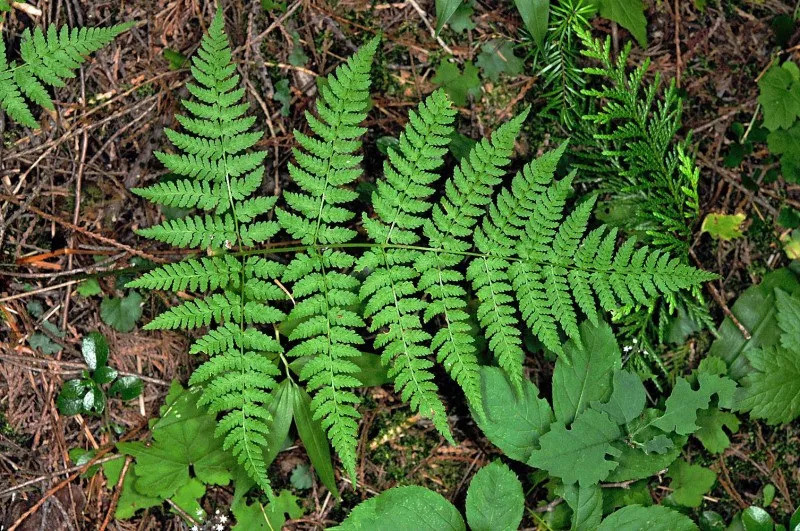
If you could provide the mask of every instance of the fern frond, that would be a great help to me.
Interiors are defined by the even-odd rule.
[[[507,259],[516,255],[516,246],[525,233],[525,227],[536,206],[537,198],[546,191],[552,180],[558,163],[566,148],[566,142],[557,148],[528,163],[513,179],[510,188],[502,188],[494,203],[490,204],[482,223],[475,231],[475,243],[478,250],[493,257],[473,259],[467,271],[467,279],[471,281],[479,301],[478,318],[488,340],[488,346],[514,386],[520,391],[523,375],[522,366],[524,355],[516,310],[513,304],[512,288],[508,274],[510,263]]]
[[[364,316],[371,318],[370,331],[381,331],[374,340],[375,349],[382,351],[382,363],[389,367],[389,376],[394,379],[397,391],[421,415],[431,418],[435,426],[449,441],[453,441],[447,421],[444,407],[437,395],[431,371],[432,363],[425,358],[432,354],[431,336],[423,330],[419,316],[428,306],[421,298],[416,283],[419,274],[412,265],[420,255],[420,251],[377,247],[366,252],[359,261],[358,270],[371,271],[361,286],[360,297],[365,303]],[[409,114],[409,121],[400,136],[397,148],[390,150],[384,165],[384,179],[378,180],[372,198],[376,217],[371,218],[364,212],[362,219],[369,238],[379,244],[413,245],[421,239],[416,230],[425,223],[424,214],[433,206],[430,197],[435,191],[430,185],[439,177],[434,171],[442,165],[452,127],[455,111],[442,90],[437,90]],[[467,388],[469,401],[480,404],[479,389]]]
[[[504,172],[503,167],[509,163],[516,137],[529,111],[525,111],[496,130],[490,140],[484,139],[473,147],[444,185],[445,194],[432,209],[431,218],[424,223],[423,230],[429,246],[446,252],[424,252],[416,259],[415,266],[421,274],[417,287],[431,297],[422,317],[428,322],[439,315],[444,322],[433,338],[430,345],[437,354],[437,359],[457,382],[473,404],[480,404],[480,382],[476,352],[466,310],[467,294],[461,284],[465,277],[456,267],[463,259],[462,253],[472,248],[473,228],[491,200],[493,189],[499,183]]]
[[[349,359],[360,355],[358,347],[364,341],[355,329],[364,325],[362,318],[352,310],[359,300],[356,294],[359,282],[356,278],[340,271],[353,267],[353,257],[338,251],[318,251],[314,246],[288,263],[282,282],[291,283],[296,305],[289,318],[305,319],[290,335],[290,340],[299,341],[289,352],[289,356],[310,356],[300,375],[311,395],[314,418],[320,421],[351,479],[355,482],[355,463],[359,413],[355,407],[360,401],[352,390],[361,384],[353,375],[359,368]],[[289,164],[289,172],[301,191],[283,193],[289,210],[277,209],[278,220],[286,231],[304,244],[340,244],[352,240],[356,232],[342,225],[356,216],[345,205],[358,197],[349,187],[360,175],[361,156],[355,154],[360,146],[360,138],[366,130],[359,125],[365,118],[369,102],[370,70],[379,39],[375,38],[362,46],[345,64],[338,67],[321,88],[316,104],[317,117],[307,111],[306,118],[314,137],[295,131],[294,135],[301,149],[294,149],[295,162]]]
[[[200,403],[221,416],[216,433],[224,439],[224,448],[230,450],[250,476],[271,496],[271,489],[263,456],[272,420],[268,407],[278,371],[274,359],[283,350],[278,341],[251,325],[279,323],[286,315],[271,304],[287,297],[272,281],[283,273],[283,265],[258,257],[232,256],[224,253],[235,246],[242,247],[269,240],[279,229],[278,223],[259,219],[273,209],[276,197],[249,197],[261,185],[265,152],[250,150],[263,134],[247,131],[255,119],[244,115],[247,109],[231,57],[222,14],[219,10],[192,61],[192,73],[195,83],[187,85],[193,98],[182,102],[189,116],[177,116],[185,132],[169,130],[165,134],[179,153],[158,153],[158,157],[170,171],[182,178],[134,190],[138,195],[160,204],[214,211],[203,215],[192,215],[140,230],[140,235],[181,247],[216,249],[216,257],[192,259],[154,269],[136,281],[134,285],[155,289],[217,291],[167,310],[146,325],[146,329],[188,329],[216,325],[194,343],[189,352],[206,354],[211,358],[194,372],[190,384],[204,386]]]
[[[132,27],[133,23],[126,23],[110,27],[70,28],[63,26],[58,31],[55,25],[48,26],[46,35],[39,26],[32,32],[27,28],[23,33],[20,40],[21,64],[8,63],[4,44],[0,39],[0,107],[14,120],[29,127],[35,128],[39,127],[23,95],[33,103],[48,110],[55,110],[54,105],[43,84],[63,88],[66,79],[76,77],[74,72],[85,61],[87,56],[103,47],[120,34]]]

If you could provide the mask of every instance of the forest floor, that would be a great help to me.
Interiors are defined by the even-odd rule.
[[[181,333],[143,331],[140,326],[155,314],[156,293],[146,301],[136,330],[122,334],[100,320],[102,297],[121,295],[113,275],[99,276],[101,295],[81,296],[68,278],[77,273],[100,273],[175,254],[136,236],[133,229],[157,222],[158,211],[128,190],[165,172],[152,153],[165,145],[163,128],[172,125],[189,71],[170,50],[190,57],[213,14],[213,2],[186,0],[123,2],[37,0],[28,14],[16,8],[6,16],[1,33],[11,49],[25,27],[52,23],[82,26],[137,21],[136,26],[86,63],[77,79],[56,93],[58,111],[33,133],[7,121],[0,126],[0,530],[8,527],[42,497],[49,498],[20,529],[65,529],[97,529],[109,510],[112,495],[99,474],[49,494],[74,468],[70,448],[97,449],[116,437],[107,426],[146,437],[145,421],[156,414],[173,378],[185,382],[198,361],[187,354],[189,338]],[[753,151],[734,169],[725,166],[735,122],[748,126],[756,113],[757,79],[769,65],[774,15],[791,13],[795,6],[775,0],[737,1],[696,6],[697,2],[648,2],[648,48],[634,47],[633,63],[651,58],[650,74],[676,80],[685,98],[682,133],[694,135],[700,169],[700,212],[746,213],[749,237],[720,243],[699,234],[692,248],[700,266],[721,276],[708,296],[716,321],[745,288],[759,281],[765,272],[787,263],[772,221],[784,204],[800,208],[800,186],[769,181],[774,164],[763,164],[765,152]],[[448,54],[428,29],[435,24],[433,0],[386,3],[351,1],[299,0],[266,12],[257,1],[226,0],[227,27],[252,109],[269,132],[260,143],[271,152],[267,162],[268,187],[280,192],[286,183],[294,131],[316,95],[315,77],[331,72],[371,34],[383,33],[365,144],[366,176],[379,174],[376,139],[399,134],[408,110],[430,91],[439,59]],[[399,484],[420,484],[462,503],[471,475],[498,453],[472,422],[457,389],[441,382],[459,446],[449,446],[429,424],[412,415],[389,387],[365,390],[358,469],[359,490],[344,489],[342,505],[332,504],[316,481],[302,496],[306,516],[288,523],[290,529],[316,529],[337,521],[359,500]],[[718,483],[707,499],[718,512],[728,515],[751,504],[767,481],[784,493],[800,493],[800,425],[770,430],[744,421],[730,448],[708,465],[718,472]],[[63,381],[81,371],[80,340],[94,329],[108,337],[113,367],[145,377],[144,394],[130,404],[112,400],[104,417],[61,417],[54,403]],[[528,68],[499,82],[483,81],[481,96],[459,110],[458,131],[471,138],[487,136],[523,102],[540,105],[536,79]],[[483,43],[499,37],[518,42],[520,20],[510,1],[476,1],[472,28],[460,34],[445,31],[441,38],[457,61],[473,61]],[[114,524],[119,529],[182,529],[181,519],[153,509]],[[278,487],[292,488],[289,474],[308,459],[297,445],[281,453],[270,471]],[[694,353],[712,340],[711,332],[700,332],[685,348],[663,353],[668,366],[677,370],[696,364]],[[516,154],[523,159],[554,146],[550,130],[525,129]],[[529,358],[527,368],[533,381],[546,391],[551,366]],[[595,33],[613,35],[615,48],[628,34],[603,18],[593,21]],[[206,497],[210,509],[225,507],[231,491],[219,487]],[[535,513],[538,488],[528,477],[527,504]],[[28,341],[36,334],[53,350],[46,355]],[[536,527],[536,519],[526,516],[524,526]],[[289,95],[276,84],[287,78]]]

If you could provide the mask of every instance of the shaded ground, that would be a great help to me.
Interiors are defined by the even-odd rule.
[[[100,272],[130,266],[137,256],[157,261],[176,255],[135,237],[133,229],[155,223],[159,213],[128,191],[164,173],[151,153],[164,145],[163,127],[171,124],[189,72],[186,68],[170,69],[164,49],[191,55],[213,13],[212,3],[195,0],[128,2],[32,1],[42,15],[31,17],[16,9],[6,17],[2,33],[9,50],[15,49],[21,30],[34,24],[105,25],[135,19],[138,25],[89,61],[76,81],[55,93],[59,113],[41,119],[42,129],[33,133],[7,122],[1,123],[0,170],[0,415],[0,525],[7,526],[67,475],[70,448],[98,448],[114,439],[105,427],[113,422],[129,433],[156,412],[173,377],[185,381],[197,362],[186,354],[188,338],[176,333],[116,332],[99,320],[100,296],[80,297],[65,280],[77,273]],[[762,3],[737,2],[709,5],[702,12],[690,2],[659,2],[648,10],[649,49],[633,53],[635,62],[648,56],[666,79],[677,77],[686,97],[684,124],[699,143],[702,213],[746,211],[751,224],[748,237],[720,245],[698,235],[694,250],[703,268],[721,273],[714,315],[721,319],[719,304],[727,303],[766,271],[786,263],[773,221],[783,204],[800,207],[800,186],[763,180],[775,163],[763,164],[766,148],[762,145],[734,170],[722,167],[732,137],[728,131],[734,121],[748,125],[756,112],[757,78],[769,64],[774,47],[771,17],[792,12],[793,6],[768,0]],[[225,1],[227,26],[252,108],[269,133],[261,143],[271,149],[265,189],[280,191],[287,182],[285,167],[293,141],[291,136],[316,94],[315,75],[328,73],[380,26],[384,34],[366,145],[368,180],[377,176],[375,138],[400,132],[407,109],[434,88],[430,80],[444,52],[425,25],[433,22],[433,1],[419,3],[424,16],[410,3],[327,2],[314,0],[290,3],[285,12],[262,10],[259,2]],[[343,505],[335,506],[318,483],[305,498],[306,517],[290,524],[293,529],[317,528],[341,519],[345,510],[363,498],[399,484],[421,484],[461,503],[471,475],[497,453],[472,424],[456,390],[448,388],[442,379],[460,446],[450,448],[428,425],[411,416],[388,387],[368,390],[362,430],[358,493],[346,489]],[[770,430],[745,423],[722,458],[709,464],[720,474],[710,507],[728,514],[753,502],[768,481],[786,493],[800,493],[800,429]],[[80,372],[80,338],[98,328],[110,339],[112,366],[147,377],[143,398],[129,405],[113,400],[104,419],[59,416],[53,402],[64,379]],[[524,74],[483,85],[484,96],[459,112],[459,131],[473,139],[489,133],[523,101],[538,105],[537,78]],[[106,516],[111,497],[98,476],[48,498],[40,513],[65,528],[96,529]],[[515,40],[520,22],[511,2],[479,1],[474,5],[476,28],[458,35],[446,30],[442,38],[460,61],[474,60],[482,43],[500,37]],[[116,526],[121,529],[181,528],[179,520],[152,510]],[[517,153],[528,156],[552,142],[550,131],[533,121]],[[301,448],[282,453],[271,471],[285,486],[293,466],[307,460]],[[27,339],[39,332],[63,348],[48,356],[31,348]],[[291,98],[286,116],[275,98],[276,83],[288,78]],[[230,493],[220,489],[206,497],[209,512],[227,505]],[[596,30],[622,40],[629,36],[606,21],[595,19]],[[531,487],[526,506],[541,515],[542,489]],[[533,380],[547,382],[546,364],[528,360]],[[104,295],[119,296],[113,274],[99,279]],[[145,299],[143,323],[153,316],[160,293]],[[302,66],[293,66],[289,55],[300,46],[308,59]],[[675,362],[690,366],[697,363],[693,342],[690,354]],[[743,185],[743,175],[763,185],[755,193]],[[797,59],[797,32],[787,44]],[[59,327],[64,337],[41,325],[45,320]],[[8,493],[10,489],[30,480],[31,486]],[[44,312],[31,312],[32,301],[40,305]],[[524,525],[533,526],[537,518],[528,515]],[[666,495],[666,486],[654,490],[656,496]],[[38,521],[30,519],[27,529],[37,528]],[[775,506],[776,515],[789,509]]]

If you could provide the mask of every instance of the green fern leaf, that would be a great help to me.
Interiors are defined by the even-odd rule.
[[[26,126],[34,128],[39,127],[23,95],[37,105],[49,110],[56,109],[43,84],[59,87],[65,86],[65,79],[76,77],[74,72],[85,61],[87,56],[109,43],[117,36],[132,27],[133,22],[119,25],[102,28],[69,28],[63,25],[59,31],[55,25],[49,25],[46,35],[38,26],[32,33],[28,28],[23,33],[20,40],[21,64],[8,63],[4,43],[0,40],[0,107],[14,120]]]
[[[426,292],[431,299],[424,313],[424,321],[430,321],[439,315],[443,321],[442,326],[434,336],[430,345],[436,351],[437,359],[464,390],[465,394],[480,412],[480,379],[476,354],[466,309],[466,292],[462,286],[463,274],[455,268],[463,259],[462,253],[468,251],[472,245],[473,228],[491,200],[493,187],[500,183],[514,146],[514,141],[529,111],[527,110],[496,130],[490,139],[477,143],[456,169],[444,186],[445,194],[433,208],[431,218],[424,223],[423,232],[431,247],[446,252],[425,252],[416,259],[415,266],[421,273],[418,288]]]
[[[221,415],[216,432],[224,440],[223,447],[231,452],[249,475],[271,496],[271,489],[263,456],[272,422],[268,407],[278,370],[273,359],[283,350],[278,342],[251,325],[279,323],[286,315],[270,304],[286,298],[284,292],[272,281],[283,273],[284,266],[263,258],[220,254],[208,258],[190,259],[150,271],[135,281],[135,285],[155,289],[217,291],[169,309],[148,323],[146,329],[185,329],[211,327],[189,350],[211,357],[193,373],[190,384],[204,386],[199,404],[208,406],[211,412]],[[248,104],[240,102],[245,94],[234,71],[222,11],[218,11],[192,62],[192,74],[196,83],[187,85],[194,99],[182,102],[190,115],[176,117],[186,132],[167,130],[167,136],[179,153],[158,153],[158,157],[170,171],[184,178],[134,190],[138,195],[163,205],[197,208],[215,213],[167,221],[139,231],[140,235],[181,247],[212,248],[224,251],[235,246],[248,246],[268,240],[280,229],[277,222],[259,220],[271,211],[276,201],[274,197],[249,197],[261,185],[265,151],[249,151],[261,137],[261,133],[247,132],[255,118],[244,117]]]
[[[380,331],[374,342],[375,348],[382,350],[382,362],[389,367],[388,373],[404,400],[410,401],[412,409],[432,419],[435,426],[449,441],[453,442],[443,405],[436,394],[437,389],[430,369],[433,365],[427,358],[438,345],[423,328],[418,314],[427,310],[427,303],[421,299],[415,283],[420,274],[412,266],[421,255],[417,250],[377,247],[366,252],[359,261],[358,269],[371,271],[360,289],[360,297],[365,303],[364,315],[371,319],[370,331]],[[396,149],[391,149],[384,164],[385,179],[378,181],[372,197],[375,219],[363,214],[363,223],[370,239],[379,244],[414,245],[420,238],[416,231],[425,221],[423,215],[433,206],[429,198],[435,191],[430,185],[439,177],[433,171],[442,165],[455,113],[443,90],[437,90],[409,114],[409,121],[400,136]],[[480,389],[476,386],[464,386],[470,402],[480,403]],[[452,374],[459,380],[464,380],[459,369],[454,367]]]

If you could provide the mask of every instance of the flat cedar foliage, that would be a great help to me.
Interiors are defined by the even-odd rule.
[[[164,113],[136,163],[147,172],[108,174],[129,198],[120,228],[106,236],[102,221],[81,227],[82,185],[98,156],[136,124],[137,118],[111,135],[87,163],[97,112],[144,85],[93,95],[87,112],[86,59],[102,48],[130,45],[148,21],[97,27],[33,25],[0,40],[0,99],[10,156],[4,186],[0,243],[10,243],[0,275],[14,280],[0,295],[0,309],[10,334],[1,356],[8,397],[1,409],[2,440],[13,450],[1,468],[13,506],[0,524],[13,530],[46,523],[52,503],[74,504],[59,517],[70,528],[303,529],[503,530],[800,529],[800,479],[792,468],[800,457],[800,216],[797,188],[800,71],[794,61],[798,23],[783,11],[768,17],[784,51],[750,77],[758,100],[686,131],[682,76],[697,76],[678,55],[674,79],[639,49],[648,44],[647,4],[634,0],[513,2],[497,16],[520,17],[516,42],[483,34],[476,61],[440,55],[463,31],[476,31],[478,2],[438,1],[412,11],[430,31],[426,91],[394,108],[387,105],[396,57],[398,38],[392,31],[329,34],[310,24],[305,45],[335,52],[336,62],[314,75],[291,15],[323,8],[263,1],[253,6],[243,47],[232,45],[242,34],[221,3],[199,20],[202,37],[185,53],[163,48],[171,73],[146,78],[174,80],[175,114]],[[68,368],[75,377],[47,388],[64,463],[35,480],[20,472],[24,449],[41,447],[40,431],[27,438],[16,398],[34,380],[17,376],[39,362]],[[71,224],[19,194],[26,180],[55,183],[44,160],[65,140],[83,148],[76,160],[77,177]],[[57,252],[46,253],[15,220],[40,218],[74,232]],[[263,61],[261,40],[279,26],[291,47],[287,62]],[[60,92],[80,85],[79,132],[65,126]],[[715,130],[717,158],[727,122],[743,112],[749,122],[731,122],[723,161],[710,160],[703,135]],[[491,129],[477,141],[462,133],[464,119],[493,115]],[[0,0],[0,15],[41,16],[40,8]],[[324,12],[327,20],[371,27],[355,13]],[[169,344],[167,357],[142,367],[142,353]],[[389,137],[376,132],[377,115],[398,119]],[[528,79],[515,97],[501,83],[521,73]],[[264,12],[274,23],[254,38],[255,14]],[[63,287],[67,297],[50,311],[48,294]],[[253,53],[263,62],[258,83],[250,74]],[[716,7],[674,5],[699,16]],[[76,234],[107,246],[76,247]],[[87,188],[83,194],[102,204],[102,189]],[[81,254],[95,255],[96,264],[73,265]],[[81,430],[65,439],[69,416]],[[269,76],[288,71],[294,76],[273,84]],[[609,37],[596,21],[615,24]],[[478,109],[463,103],[497,99]],[[74,505],[89,496],[96,509]],[[734,214],[729,199],[742,193]]]

